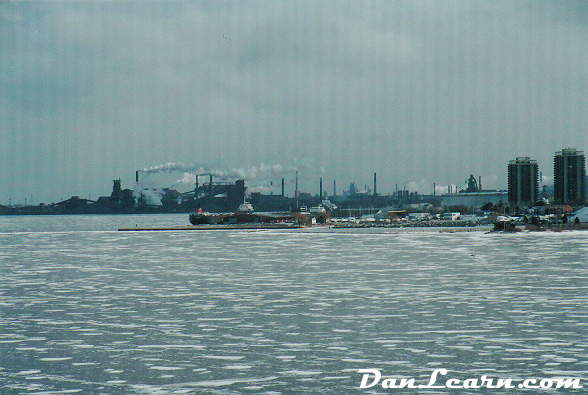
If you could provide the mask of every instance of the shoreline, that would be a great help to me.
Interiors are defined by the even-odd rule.
[[[278,229],[298,229],[303,227],[301,225],[293,224],[237,224],[215,225],[207,225],[193,225],[175,226],[153,227],[118,228],[118,231],[179,231],[218,230],[255,230]]]
[[[429,232],[450,233],[473,232],[487,232],[491,230],[491,227],[487,225],[479,226],[383,226],[368,226],[362,225],[350,226],[336,226],[325,224],[309,226],[294,224],[223,224],[211,225],[205,224],[203,225],[164,226],[144,227],[133,227],[119,228],[117,231],[126,232],[165,231],[196,231],[219,230],[293,230],[316,231],[326,231],[369,230],[391,231],[395,233],[410,233]]]
[[[361,224],[343,226],[339,225],[325,224],[309,226],[287,223],[281,223],[277,224],[255,224],[197,225],[138,227],[126,227],[116,229],[121,232],[177,231],[203,231],[242,230],[253,231],[276,230],[295,230],[305,232],[315,232],[324,233],[328,232],[339,233],[343,233],[357,231],[370,231],[399,234],[408,233],[445,233],[450,234],[459,233],[482,232],[488,234],[548,233],[558,233],[576,231],[588,231],[588,227],[579,226],[557,227],[549,227],[535,228],[527,226],[504,230],[494,230],[492,225],[481,225],[475,226],[467,225],[454,226],[450,225],[414,226],[382,226],[384,225],[373,226],[359,225]]]

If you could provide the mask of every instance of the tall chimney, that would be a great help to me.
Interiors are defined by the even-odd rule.
[[[377,175],[374,171],[374,190],[373,195],[376,196],[377,194]]]
[[[209,184],[210,192],[210,197],[213,197],[213,175],[211,174],[209,175],[210,179],[210,186]]]
[[[433,186],[433,196],[437,195],[436,194],[436,183],[434,183]]]
[[[281,194],[283,198],[285,195],[285,181],[283,177],[281,180],[281,189],[282,187]]]
[[[482,191],[482,189],[481,176],[479,176],[478,190],[481,191]]]
[[[296,170],[295,187],[295,196],[297,199],[298,195],[298,171]]]
[[[136,174],[136,183],[140,182],[139,181],[139,172],[137,169]]]
[[[320,189],[319,196],[321,203],[323,199],[323,180],[324,179],[320,178]]]
[[[338,195],[336,193],[336,180],[334,180],[333,183],[333,196],[334,196]]]

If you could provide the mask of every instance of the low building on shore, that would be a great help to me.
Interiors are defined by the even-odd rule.
[[[496,205],[501,203],[508,204],[508,191],[492,191],[488,192],[480,191],[482,192],[460,193],[456,193],[443,195],[443,198],[441,204],[444,207],[458,206],[477,207],[482,207],[484,204],[489,203]]]

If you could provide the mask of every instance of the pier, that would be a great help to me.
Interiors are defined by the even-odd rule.
[[[228,230],[258,230],[281,229],[295,229],[303,227],[303,225],[283,223],[268,223],[264,224],[230,224],[208,225],[169,226],[163,227],[141,227],[119,228],[118,231],[179,231]]]

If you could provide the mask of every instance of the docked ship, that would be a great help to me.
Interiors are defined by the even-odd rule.
[[[207,212],[203,212],[203,211],[200,207],[197,212],[194,212],[189,215],[189,220],[192,225],[215,224],[222,222],[222,214],[212,214]]]
[[[203,225],[207,224],[211,225],[232,224],[266,224],[289,223],[293,223],[296,221],[296,217],[290,213],[259,213],[255,212],[253,207],[249,202],[245,202],[233,213],[212,214],[207,212],[203,212],[199,207],[198,211],[190,214],[189,220],[192,225]]]

